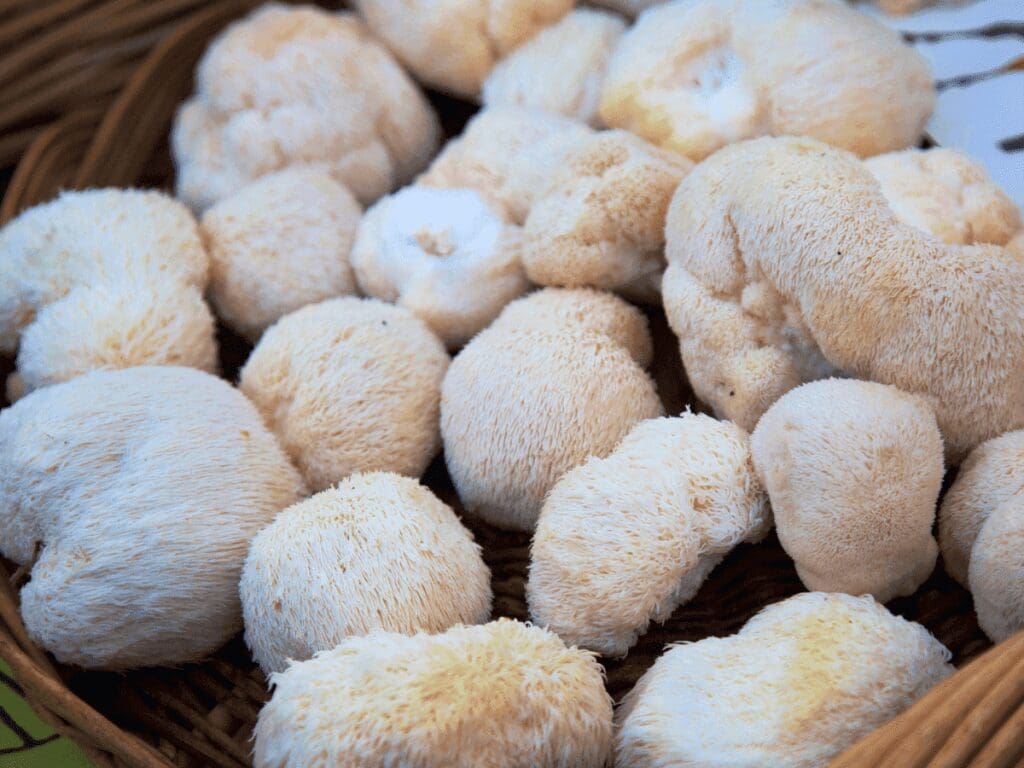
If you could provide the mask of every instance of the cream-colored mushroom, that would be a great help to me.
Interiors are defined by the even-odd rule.
[[[283,671],[291,660],[301,661],[334,647],[347,637],[382,630],[411,634],[418,631],[441,632],[454,625],[487,622],[491,609],[490,573],[473,538],[448,506],[414,478],[379,472],[353,474],[338,484],[284,510],[253,539],[239,583],[247,643],[265,673]]]
[[[18,370],[7,386],[12,397],[95,370],[146,365],[182,365],[213,371],[218,366],[212,315],[201,297],[207,282],[208,261],[194,218],[184,206],[161,193],[136,190],[103,189],[64,193],[54,200],[27,210],[0,230],[0,352],[18,353]]]
[[[272,676],[273,697],[261,711],[255,729],[254,765],[258,768],[294,768],[321,764],[368,768],[390,765],[414,768],[517,768],[524,765],[533,768],[603,768],[611,749],[612,703],[604,688],[602,670],[591,654],[566,646],[552,633],[505,618],[482,626],[456,627],[441,635],[380,633],[347,639],[337,647]]]
[[[856,157],[807,138],[764,138],[727,147],[696,167],[681,183],[671,203],[666,224],[666,252],[669,263],[663,281],[663,297],[669,321],[678,336],[684,365],[696,393],[721,415],[749,429],[776,399],[801,382],[839,371],[856,378],[890,384],[908,393],[925,395],[935,410],[951,465],[982,440],[1024,424],[1024,265],[997,245],[947,245],[896,219],[874,178]]]
[[[1024,495],[1017,494],[993,510],[981,528],[971,553],[968,575],[968,584],[973,597],[980,627],[996,643],[1002,642],[1024,628]]]
[[[211,259],[210,298],[219,315],[237,331],[252,341],[281,317],[304,306],[338,296],[356,294],[356,282],[348,258],[363,211],[348,189],[334,181],[325,171],[301,166],[266,175],[219,201],[202,216],[201,231]]]
[[[419,320],[404,309],[375,300],[350,297],[327,301],[292,312],[266,331],[240,373],[240,388],[254,402],[313,490],[321,490],[355,472],[381,470],[419,477],[439,449],[438,419],[441,383],[450,361],[441,341]]]
[[[893,615],[869,597],[814,592],[800,594],[762,610],[736,635],[674,646],[665,652],[629,693],[617,713],[616,765],[622,768],[666,768],[693,764],[708,768],[816,768],[914,703],[938,682],[953,673],[949,651],[922,626]]]
[[[63,663],[110,670],[202,660],[243,626],[237,584],[250,539],[281,510],[305,494],[303,483],[250,402],[226,382],[194,369],[162,366],[95,372],[33,392],[0,414],[0,549],[6,557],[31,568],[31,579],[21,591],[21,615],[32,638]]]
[[[934,106],[934,89],[927,61],[884,24],[836,0],[675,0],[646,9],[623,37],[612,56],[601,97],[600,116],[605,125],[631,130],[649,141],[699,161],[726,144],[761,135],[805,135],[866,156],[912,146],[920,136]]]
[[[363,293],[402,305],[426,323],[451,348],[457,348],[492,321],[507,303],[524,292],[529,286],[521,264],[521,228],[508,224],[475,190],[408,187],[375,203],[361,220],[351,261]]]
[[[580,8],[569,13],[557,22],[543,29],[497,64],[483,84],[482,99],[486,106],[507,105],[536,108],[570,117],[597,127],[599,97],[609,58],[626,26],[619,16],[588,8]]]
[[[523,44],[544,27],[556,22],[573,7],[574,0],[504,0],[494,3],[483,0],[438,0],[427,4],[407,0],[356,0],[355,5],[370,27],[388,46],[417,79],[443,91],[467,98],[475,98],[488,75],[497,62]]]
[[[567,326],[559,330],[489,328],[473,339],[454,360],[442,385],[441,430],[448,469],[465,508],[498,527],[520,530],[532,530],[546,494],[562,474],[593,455],[606,456],[638,420],[661,415],[662,407],[651,380],[621,345],[606,335]]]
[[[523,261],[528,278],[537,284],[570,287],[586,286],[615,291],[644,300],[658,302],[661,276],[664,269],[664,236],[666,211],[673,194],[692,164],[686,159],[657,148],[625,131],[606,131],[584,139],[565,157],[563,165],[554,175],[545,193],[532,206],[524,228]]]
[[[795,562],[798,575],[809,590],[872,595],[881,602],[913,593],[931,574],[939,550],[931,534],[943,473],[943,445],[934,415],[926,401],[884,384],[844,379],[827,379],[798,386],[776,401],[761,418],[751,438],[754,463],[770,498],[780,543]]]
[[[564,162],[565,156],[581,141],[592,133],[586,125],[562,116],[535,109],[499,106],[486,108],[473,117],[461,135],[449,142],[426,171],[417,178],[416,183],[423,186],[475,190],[510,223],[522,226],[534,202],[545,189],[552,175]]]
[[[766,496],[753,469],[748,435],[733,424],[686,412],[680,417],[640,421],[606,458],[592,458],[563,475],[546,496],[532,544],[527,596],[532,621],[556,632],[566,642],[610,655],[624,655],[651,621],[662,622],[679,606],[692,598],[710,571],[736,543],[760,539],[771,523]]]
[[[177,195],[196,210],[202,210],[257,178],[288,166],[312,166],[326,171],[365,205],[406,182],[429,163],[441,135],[437,118],[422,92],[354,14],[328,11],[311,6],[292,7],[272,1],[230,25],[213,40],[197,67],[195,94],[180,107],[170,139],[177,170]]]

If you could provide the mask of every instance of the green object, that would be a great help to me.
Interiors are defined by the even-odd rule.
[[[73,742],[56,734],[49,726],[42,722],[20,694],[17,684],[11,676],[9,667],[0,660],[0,768],[92,768],[82,751]]]

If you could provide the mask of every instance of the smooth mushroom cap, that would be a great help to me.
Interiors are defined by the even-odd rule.
[[[887,385],[844,379],[828,379],[802,385],[784,395],[763,415],[751,437],[754,464],[770,498],[780,543],[795,562],[798,574],[808,590],[870,594],[881,602],[912,593],[932,572],[939,549],[931,534],[943,473],[943,444],[934,415],[926,401]]]
[[[567,116],[597,127],[599,96],[609,58],[626,26],[623,20],[616,15],[587,8],[580,8],[570,12],[559,21],[543,29],[496,65],[482,86],[482,102],[488,106],[503,104],[536,108]]]
[[[675,0],[646,9],[623,36],[610,61],[601,99],[600,116],[606,126],[625,128],[658,145],[699,161],[726,144],[761,135],[807,135],[866,156],[911,146],[919,137],[934,105],[934,89],[927,61],[884,25],[836,0]]]
[[[553,633],[505,618],[480,626],[455,627],[440,635],[379,633],[346,639],[339,646],[272,676],[273,696],[260,713],[255,730],[254,765],[258,768],[285,766],[344,765],[353,768],[377,768],[384,765],[417,768],[458,768],[530,766],[536,768],[603,768],[611,749],[612,703],[603,685],[602,669],[590,653],[565,646]]]
[[[667,317],[679,338],[683,362],[695,392],[719,414],[749,429],[776,399],[801,382],[839,371],[848,376],[894,385],[903,391],[927,396],[934,407],[946,446],[948,463],[954,464],[978,443],[1024,423],[1024,264],[999,245],[947,245],[896,219],[874,179],[857,158],[807,138],[765,138],[727,147],[699,165],[682,181],[670,205],[666,226],[666,253],[669,263],[662,284]]]
[[[439,633],[456,624],[486,623],[491,613],[490,574],[478,546],[451,509],[416,480],[391,473],[357,473],[338,484],[284,510],[252,542],[241,577],[240,589],[247,643],[265,673],[284,671],[290,660],[306,660],[318,652],[333,648],[347,637],[382,630],[411,634],[420,631]]]
[[[19,372],[11,387],[13,396],[101,368],[124,368],[140,365],[182,365],[214,371],[217,364],[212,315],[201,298],[207,279],[208,260],[193,217],[185,207],[162,193],[135,190],[101,189],[63,193],[56,199],[23,212],[0,231],[0,353],[19,353]]]
[[[470,120],[461,135],[449,141],[427,170],[416,179],[416,184],[430,187],[474,189],[510,223],[522,225],[536,199],[546,188],[552,174],[563,164],[565,156],[592,131],[585,125],[569,118],[535,109],[498,106],[483,109]]]
[[[994,643],[999,643],[1024,628],[1024,495],[1017,494],[994,509],[981,528],[971,554],[968,575],[968,584],[973,597],[979,625]]]
[[[956,150],[943,148],[926,150],[912,149],[880,155],[866,160],[865,165],[879,183],[890,206],[899,219],[950,244],[989,243],[1004,246],[1023,229],[1019,207],[991,180],[982,166]]]
[[[453,361],[442,386],[441,429],[447,466],[464,507],[489,523],[502,528],[528,531],[533,529],[545,495],[562,474],[593,456],[606,456],[637,421],[663,414],[653,382],[620,344],[605,335],[577,329],[547,330],[519,328],[509,330],[489,329],[476,336]]]
[[[504,0],[494,3],[483,0],[442,0],[425,4],[406,0],[356,0],[355,5],[370,27],[388,46],[417,79],[442,91],[474,100],[488,75],[496,63],[534,36],[537,32],[554,23],[573,8],[574,0]]]
[[[265,332],[240,373],[240,388],[253,401],[313,490],[322,490],[354,472],[383,470],[418,478],[439,449],[438,419],[441,383],[450,361],[442,343],[425,325],[406,310],[377,300],[346,297],[311,305],[286,316]]]
[[[504,331],[527,328],[544,331],[577,330],[593,332],[607,336],[625,349],[639,366],[646,369],[653,360],[653,344],[646,316],[637,308],[611,293],[590,289],[573,289],[543,288],[508,304],[488,329]]]
[[[279,511],[305,494],[303,483],[250,402],[226,382],[194,369],[165,366],[96,372],[34,392],[0,414],[0,548],[6,557],[31,567],[31,579],[21,591],[21,614],[31,636],[63,663],[108,670],[199,661],[242,628],[237,582],[251,537]]]
[[[232,327],[253,342],[279,318],[306,305],[332,298],[356,293],[356,282],[348,259],[363,210],[350,192],[324,171],[305,167],[293,167],[264,176],[218,202],[203,215],[200,227],[211,261],[210,298],[218,314]]]
[[[671,197],[692,164],[686,159],[657,148],[625,131],[606,131],[587,138],[568,154],[561,169],[555,173],[547,190],[532,207],[524,228],[523,261],[528,278],[537,284],[570,287],[590,287],[644,295],[656,301],[664,265],[664,240],[665,218]]]
[[[529,286],[521,264],[521,228],[507,224],[476,190],[408,187],[375,203],[361,220],[351,261],[363,293],[403,306],[426,323],[451,349],[459,347],[492,321],[507,303],[524,292]]]
[[[1017,430],[986,441],[973,450],[959,467],[955,481],[943,498],[939,516],[939,543],[946,570],[959,583],[966,586],[968,581],[968,567],[978,534],[992,512],[1013,497],[1024,491],[1024,430]]]
[[[663,622],[680,605],[692,598],[708,573],[735,544],[758,539],[766,533],[771,521],[766,496],[752,465],[748,435],[733,424],[688,412],[679,417],[640,421],[607,458],[592,458],[563,475],[547,495],[533,537],[527,596],[532,621],[556,632],[566,642],[611,655],[623,656],[652,621]]]
[[[715,768],[755,768],[768,765],[784,768],[816,768],[914,703],[935,684],[953,673],[949,651],[922,626],[893,615],[871,598],[816,592],[800,594],[761,610],[737,635],[678,645],[665,652],[625,698],[616,715],[616,766],[623,768],[667,768],[686,764]]]
[[[439,122],[424,94],[354,14],[268,3],[227,27],[210,45],[197,67],[195,95],[180,108],[172,131],[171,144],[177,170],[177,196],[200,211],[259,177],[290,166],[312,166],[326,171],[365,205],[406,182],[427,165],[436,150],[440,134]]]

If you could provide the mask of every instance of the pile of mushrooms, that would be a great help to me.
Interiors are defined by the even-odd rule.
[[[912,704],[953,670],[950,651],[924,627],[892,614],[883,603],[916,593],[941,568],[971,592],[982,631],[997,642],[1024,628],[1024,231],[1019,210],[976,163],[952,149],[916,149],[935,97],[928,64],[878,21],[837,0],[607,0],[608,11],[574,7],[572,0],[472,0],[417,6],[386,0],[357,0],[354,13],[270,4],[233,23],[210,44],[172,130],[177,198],[140,190],[73,191],[18,215],[0,231],[0,353],[17,356],[0,422],[0,554],[32,571],[19,597],[28,634],[61,663],[108,671],[203,660],[240,631],[274,692],[255,726],[255,766],[508,766],[819,766]],[[694,598],[726,557],[741,562],[773,529],[807,591],[763,608],[735,634],[669,647],[614,710],[600,657],[624,658],[646,631]],[[480,531],[532,535],[525,593],[530,623],[500,616]],[[425,86],[483,105],[446,144]],[[220,378],[214,317],[254,345],[234,383]],[[693,397],[684,409],[668,397],[662,358],[677,346]]]

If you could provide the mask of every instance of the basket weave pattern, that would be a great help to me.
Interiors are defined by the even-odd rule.
[[[266,682],[238,637],[210,661],[177,669],[142,670],[120,675],[57,667],[28,637],[18,613],[17,592],[27,570],[0,566],[0,656],[8,662],[27,699],[47,722],[78,742],[100,768],[243,767],[251,765],[251,732],[260,707],[268,697]],[[176,106],[191,91],[194,66],[210,38],[230,20],[257,4],[248,0],[213,2],[181,21],[178,17],[204,3],[185,0],[121,3],[138,16],[106,16],[109,34],[93,43],[131,40],[128,21],[161,8],[164,22],[178,21],[131,75],[118,80],[119,94],[107,109],[77,105],[51,126],[34,131],[0,208],[0,223],[65,188],[142,185],[169,186],[172,173],[165,142]],[[962,671],[939,686],[915,706],[836,759],[834,766],[970,766],[990,768],[1017,765],[1024,753],[1024,634],[984,653],[990,644],[976,625],[970,595],[939,570],[913,597],[895,601],[889,608],[924,625],[951,650]],[[663,625],[652,627],[624,659],[605,661],[608,690],[618,700],[670,643],[732,633],[763,606],[803,590],[790,560],[773,536],[759,545],[741,545],[714,572],[694,600],[682,607]],[[501,532],[465,516],[493,573],[494,615],[527,619],[524,591],[529,551],[529,535]],[[668,413],[701,408],[687,388],[674,338],[659,310],[650,312],[657,362],[652,372]],[[0,47],[14,29],[38,29],[43,15],[90,6],[99,14],[111,4],[68,0],[39,5],[23,0],[0,0]],[[220,334],[223,374],[233,379],[250,347],[224,329]],[[436,461],[423,479],[440,497],[462,513],[442,460]],[[471,112],[466,106],[437,98],[437,107],[453,133]],[[61,58],[24,53],[13,63],[0,63],[0,75],[44,58],[55,73],[75,51]],[[109,64],[108,83],[119,77],[115,64]],[[115,50],[103,61],[118,62]],[[8,145],[0,139],[0,159]]]

